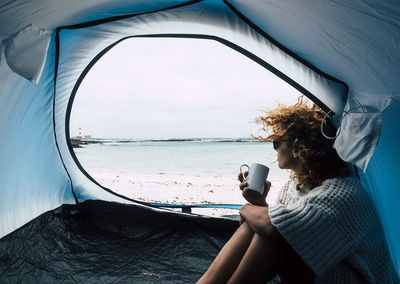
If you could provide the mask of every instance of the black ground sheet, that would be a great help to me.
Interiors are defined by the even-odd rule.
[[[238,221],[218,218],[203,218],[192,215],[160,212],[146,207],[101,201],[87,201],[77,205],[65,205],[41,215],[16,231],[0,239],[0,283],[195,283],[212,261],[216,255],[238,226]]]

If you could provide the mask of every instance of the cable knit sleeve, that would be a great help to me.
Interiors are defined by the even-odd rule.
[[[352,245],[332,221],[315,206],[301,202],[286,207],[280,204],[269,207],[269,213],[272,223],[278,230],[285,239],[301,257],[311,268],[317,276],[321,276],[339,262],[351,249]]]

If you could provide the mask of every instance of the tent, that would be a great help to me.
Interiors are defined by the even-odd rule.
[[[235,227],[235,222],[228,219],[211,218],[171,212],[125,198],[103,188],[84,173],[74,159],[69,138],[69,115],[76,91],[86,74],[101,56],[120,42],[131,37],[186,38],[217,41],[242,53],[289,83],[322,107],[339,127],[335,147],[342,158],[356,166],[361,180],[378,208],[395,267],[400,272],[400,227],[399,220],[400,182],[397,177],[400,133],[399,119],[400,103],[400,40],[400,5],[394,1],[350,0],[325,1],[179,0],[116,0],[28,1],[17,0],[0,2],[0,238],[0,268],[2,281],[25,281],[41,279],[41,282],[103,280],[107,282],[128,282],[128,276],[141,277],[142,281],[193,282]],[[108,262],[107,269],[96,262],[96,257],[102,261],[111,257],[110,251],[104,247],[113,242],[118,259]],[[129,263],[131,250],[148,257]],[[153,238],[151,253],[143,252],[141,244]],[[128,255],[124,249],[129,245],[119,241],[127,238],[141,245],[133,244]],[[197,249],[190,250],[183,244],[189,239],[197,244]],[[142,263],[142,270],[132,271],[127,268]],[[136,217],[130,222],[120,219],[127,215]],[[169,254],[175,255],[175,264],[165,257]],[[156,247],[165,248],[165,253],[155,253]],[[78,264],[76,268],[68,259],[73,256]],[[153,245],[168,236],[169,242]],[[116,263],[128,269],[119,271]],[[39,251],[53,252],[52,257]],[[95,231],[99,234],[89,234],[87,230]],[[181,265],[182,271],[172,269]]]

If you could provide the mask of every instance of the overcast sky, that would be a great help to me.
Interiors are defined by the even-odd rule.
[[[90,71],[80,86],[72,107],[70,126],[71,137],[78,134],[78,129],[82,128],[83,135],[92,135],[93,137],[146,139],[157,138],[183,138],[206,137],[210,138],[247,137],[258,132],[260,126],[253,123],[255,118],[261,114],[263,109],[274,107],[279,103],[294,103],[300,93],[276,76],[238,52],[212,40],[194,39],[150,39],[137,38],[123,41],[101,58]]]

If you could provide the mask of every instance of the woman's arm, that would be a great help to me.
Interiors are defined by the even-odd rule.
[[[245,204],[241,209],[239,213],[240,215],[240,223],[246,222],[254,232],[261,236],[265,238],[282,239],[282,237],[275,227],[273,226],[269,217],[268,210],[268,205],[266,201],[266,198],[272,184],[268,181],[265,182],[264,191],[262,195],[259,194],[247,188],[248,184],[244,181],[242,173],[239,173],[238,178],[240,182],[241,182],[239,186],[242,191],[243,197],[252,204]],[[244,172],[244,176],[248,176],[248,172]]]
[[[262,237],[267,238],[282,239],[282,237],[277,229],[272,225],[268,212],[268,206],[261,206],[249,204],[245,204],[241,209],[239,213],[243,221],[247,223],[253,231]]]

